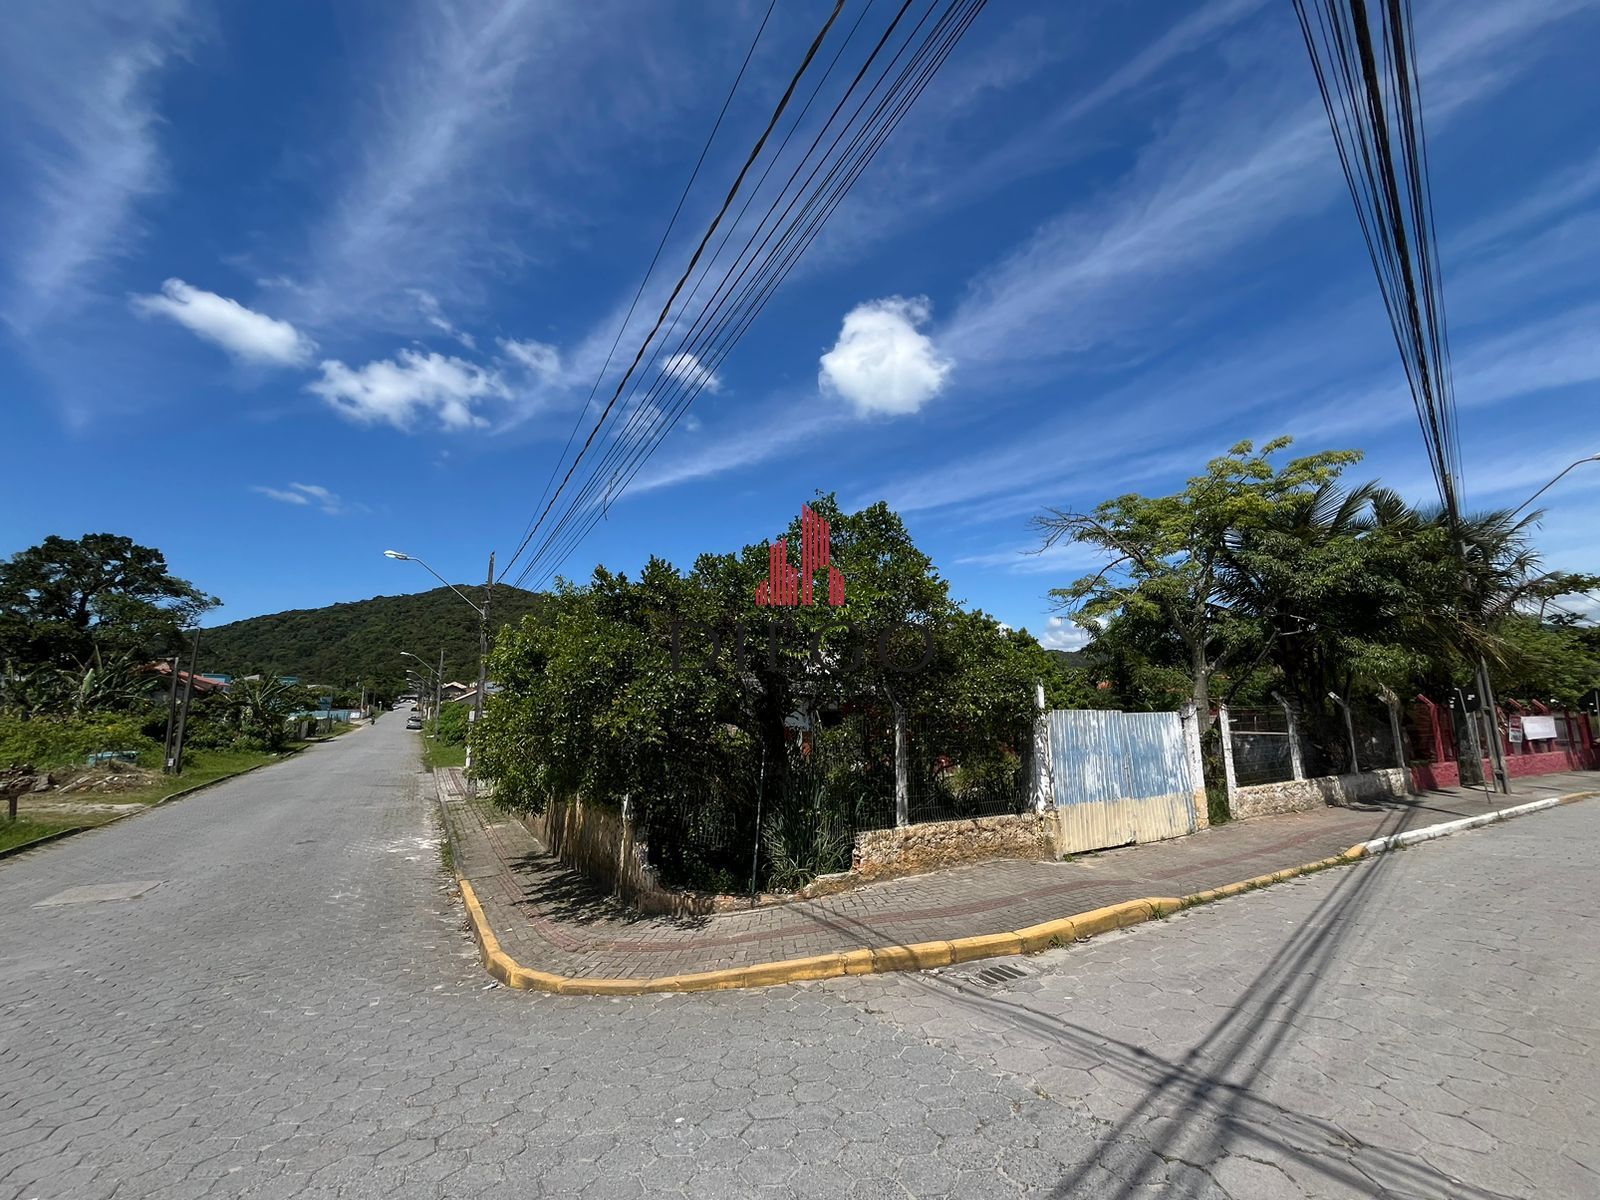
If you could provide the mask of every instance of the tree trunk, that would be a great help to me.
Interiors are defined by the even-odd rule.
[[[1209,696],[1209,668],[1202,648],[1191,650],[1192,699],[1195,706],[1199,732],[1202,737],[1210,731],[1215,721]]]

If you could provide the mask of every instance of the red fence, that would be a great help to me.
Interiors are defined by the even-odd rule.
[[[1596,744],[1593,717],[1582,712],[1554,711],[1540,703],[1508,700],[1497,710],[1495,723],[1510,777],[1524,777],[1600,766],[1600,750]],[[1405,732],[1414,785],[1421,789],[1452,787],[1460,783],[1459,759],[1470,754],[1467,729],[1458,730],[1451,709],[1421,695],[1406,713]],[[1480,749],[1486,756],[1490,750],[1482,742],[1488,734],[1487,721],[1478,721]],[[1483,758],[1481,778],[1494,778],[1491,759]]]

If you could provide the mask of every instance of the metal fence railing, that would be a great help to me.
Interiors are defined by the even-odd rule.
[[[1236,783],[1240,786],[1285,782],[1294,778],[1292,736],[1286,711],[1280,707],[1275,709],[1230,709],[1230,734]]]
[[[892,713],[874,709],[786,730],[781,748],[746,739],[722,755],[698,755],[692,764],[669,772],[660,793],[638,807],[650,860],[668,883],[711,891],[790,890],[818,875],[848,869],[856,834],[897,825],[895,735]],[[990,745],[920,727],[913,721],[906,736],[907,821],[911,824],[1018,813],[1028,807],[1032,730],[1027,728]]]

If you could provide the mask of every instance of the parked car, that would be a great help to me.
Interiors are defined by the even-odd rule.
[[[410,716],[405,723],[408,730],[419,730],[423,728],[423,719],[419,716]]]

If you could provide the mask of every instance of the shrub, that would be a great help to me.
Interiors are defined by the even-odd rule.
[[[441,706],[439,715],[435,723],[435,733],[439,740],[449,745],[464,745],[467,739],[470,710],[470,705],[463,703],[447,703]]]
[[[0,716],[0,767],[31,765],[39,769],[82,764],[94,752],[137,749],[142,766],[157,767],[161,765],[161,744],[144,734],[144,717],[123,713],[98,713],[78,715],[40,716],[24,719],[11,715]]]

